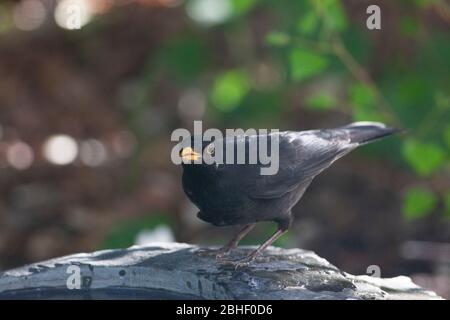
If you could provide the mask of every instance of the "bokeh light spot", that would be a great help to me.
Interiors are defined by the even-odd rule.
[[[94,139],[88,139],[90,140],[83,141],[80,146],[80,158],[82,162],[86,165],[91,166],[98,166],[105,162],[107,155],[106,149],[102,142]]]
[[[30,167],[34,160],[34,155],[33,151],[30,146],[23,142],[18,141],[20,142],[16,142],[9,146],[6,153],[7,162],[14,168],[18,170],[24,170]]]
[[[78,153],[78,147],[76,141],[72,137],[65,135],[56,135],[51,137],[45,142],[43,151],[46,159],[50,162],[57,165],[66,165],[72,163],[75,159]]]
[[[88,0],[60,0],[57,5],[54,14],[56,23],[62,28],[70,30],[75,30],[80,29],[89,23],[92,18],[93,14],[93,8],[91,4]]]
[[[203,25],[214,25],[222,23],[229,19],[231,17],[233,9],[232,5],[229,0],[191,0],[186,4],[186,9],[188,16],[196,22]]]
[[[25,0],[20,3],[15,7],[13,15],[13,19],[15,24],[17,28],[21,30],[28,31],[34,30],[40,27],[45,21],[46,16],[47,12],[42,2],[38,0]]]

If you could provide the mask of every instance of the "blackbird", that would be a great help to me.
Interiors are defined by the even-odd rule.
[[[372,122],[357,122],[339,128],[302,131],[290,131],[271,133],[269,135],[277,134],[279,143],[279,171],[272,175],[262,175],[260,169],[263,165],[258,161],[254,164],[229,164],[207,163],[201,159],[208,155],[214,155],[216,144],[225,147],[231,144],[234,149],[239,142],[248,145],[254,139],[260,139],[260,135],[253,135],[237,137],[226,137],[222,141],[204,142],[201,145],[202,150],[195,150],[193,145],[182,148],[180,154],[183,161],[182,185],[187,196],[200,210],[197,215],[200,219],[217,226],[244,225],[239,233],[225,246],[217,250],[203,250],[200,254],[213,254],[218,258],[239,266],[250,264],[260,253],[288,230],[292,220],[291,208],[298,202],[313,179],[335,161],[357,147],[395,133],[398,129],[387,127],[383,123]],[[243,259],[234,261],[223,259],[225,255],[237,247],[240,240],[260,221],[274,221],[278,227],[276,232],[259,247]],[[249,148],[245,148],[247,158]]]

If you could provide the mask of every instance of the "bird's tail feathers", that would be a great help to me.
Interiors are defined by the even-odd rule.
[[[346,130],[349,136],[352,143],[356,143],[359,145],[367,144],[398,132],[402,130],[400,129],[391,127],[387,127],[385,124],[378,122],[355,122],[345,126],[341,128]]]

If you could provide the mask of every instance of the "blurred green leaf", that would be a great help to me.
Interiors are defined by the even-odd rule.
[[[441,110],[450,110],[450,95],[448,95],[445,93],[441,91],[436,91],[434,95],[434,99],[436,104],[436,107]]]
[[[373,121],[384,122],[385,118],[383,116],[376,108],[372,107],[368,107],[364,105],[353,105],[353,112],[352,117],[354,121]]]
[[[402,210],[405,217],[410,220],[418,218],[426,215],[432,211],[436,206],[437,202],[437,198],[435,194],[431,191],[425,188],[421,187],[415,187],[408,190],[404,197],[403,210]]]
[[[300,32],[301,33],[305,35],[311,35],[316,29],[318,27],[319,21],[317,14],[313,11],[309,11],[303,15],[300,19],[299,21],[298,28]]]
[[[427,84],[425,79],[417,75],[411,75],[406,76],[402,77],[398,83],[397,89],[399,94],[400,101],[402,105],[409,109],[415,105],[423,104],[429,101],[431,89]]]
[[[328,93],[324,92],[320,92],[322,93],[315,94],[309,97],[306,102],[306,106],[310,109],[322,111],[333,109],[337,104],[336,98],[332,95]]]
[[[252,9],[258,2],[258,0],[231,0],[233,11],[234,14],[237,15],[241,15],[246,13]]]
[[[403,34],[409,36],[413,36],[417,33],[419,28],[418,21],[412,17],[408,16],[405,16],[400,19],[400,29]]]
[[[413,139],[409,139],[403,144],[402,151],[404,156],[406,160],[414,169],[419,175],[423,176],[427,176],[431,175],[434,171],[441,167],[445,161],[445,152],[441,149],[439,145],[432,143],[427,143],[423,142]]]
[[[426,7],[431,5],[441,0],[415,0],[416,5],[420,6],[421,7]]]
[[[325,24],[328,29],[339,32],[344,31],[348,25],[348,21],[344,10],[342,4],[340,0],[312,0],[322,6],[322,9],[320,9],[325,15]]]
[[[301,81],[319,74],[326,69],[328,63],[327,59],[323,56],[307,50],[299,48],[295,48],[290,53],[290,63],[292,78],[297,81]]]
[[[397,116],[401,119],[402,124],[406,127],[411,128],[418,128],[421,126],[422,122],[434,109],[429,106],[434,102],[431,100],[433,97],[432,92],[433,88],[423,75],[418,72],[411,72],[414,70],[406,70],[399,68],[396,70],[391,70],[387,71],[383,82],[383,93],[390,102],[395,111]]]
[[[250,82],[248,76],[244,71],[238,70],[233,70],[224,73],[218,76],[215,81],[212,91],[212,101],[215,106],[220,110],[225,111],[229,111],[236,108],[249,91],[250,87]]]
[[[177,39],[168,45],[166,49],[162,52],[162,57],[171,72],[177,76],[180,80],[190,80],[198,76],[201,72],[207,68],[210,56],[209,51],[203,42],[193,37],[184,37],[186,38]]]
[[[444,130],[444,140],[446,144],[448,147],[449,149],[450,147],[450,125],[447,125]]]
[[[272,31],[274,32],[270,32],[266,37],[266,41],[269,45],[276,46],[283,46],[287,45],[290,41],[290,38],[288,34],[282,32]]]
[[[414,65],[409,64],[408,66],[412,73],[423,80],[424,88],[431,96],[437,90],[441,91],[447,95],[449,93],[450,73],[447,71],[450,70],[450,59],[448,58],[450,55],[450,41],[448,41],[448,32],[441,32],[437,31],[428,35],[427,39],[424,43],[417,47],[413,63]],[[402,77],[410,78],[404,75]]]
[[[373,106],[375,103],[375,94],[372,89],[372,88],[363,84],[354,84],[350,89],[351,102],[356,105],[365,106]]]
[[[372,58],[373,53],[376,52],[375,45],[367,36],[366,30],[359,28],[351,28],[342,34],[342,39],[345,46],[355,59],[357,61],[362,65],[369,65]],[[342,65],[342,62],[339,63]]]
[[[450,190],[448,191],[444,194],[444,200],[445,212],[449,217],[450,215]]]
[[[376,99],[375,94],[372,88],[366,85],[362,84],[356,84],[350,87],[350,99],[353,111],[353,119],[356,121],[379,121],[383,122],[384,118],[376,107]]]

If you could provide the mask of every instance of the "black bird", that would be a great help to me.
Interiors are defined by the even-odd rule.
[[[227,245],[217,250],[203,251],[202,254],[215,254],[219,259],[237,247],[240,240],[260,221],[272,221],[278,224],[278,230],[256,250],[240,261],[235,261],[236,266],[245,265],[251,262],[267,247],[288,230],[292,220],[291,208],[298,202],[313,179],[335,161],[359,146],[392,134],[399,130],[375,122],[356,122],[340,128],[313,130],[296,132],[292,131],[273,133],[279,135],[279,171],[273,175],[261,175],[260,170],[263,166],[259,161],[255,164],[207,164],[203,160],[206,156],[214,154],[218,141],[203,142],[201,151],[191,147],[182,148],[180,154],[183,160],[183,173],[182,182],[184,191],[192,202],[200,209],[197,217],[216,226],[243,225],[242,229]],[[221,141],[224,148],[231,144],[235,148],[240,142],[248,146],[252,139],[261,139],[258,135],[236,137],[227,137]],[[247,158],[249,148],[245,148]],[[192,163],[196,160],[201,163]]]

